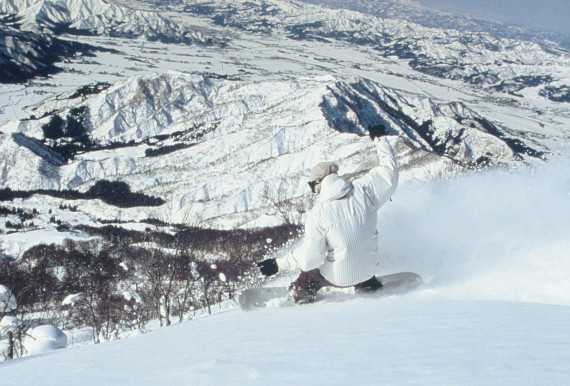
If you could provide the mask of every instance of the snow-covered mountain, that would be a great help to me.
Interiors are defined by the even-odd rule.
[[[168,43],[191,45],[192,44],[221,46],[225,44],[224,40],[204,34],[200,28],[191,28],[172,21],[155,12],[137,10],[122,6],[107,3],[101,0],[7,0],[0,3],[0,65],[2,69],[0,76],[0,83],[13,83],[22,82],[38,76],[46,76],[59,71],[54,63],[63,61],[78,54],[86,55],[98,48],[70,40],[55,37],[61,35],[93,35],[120,38],[143,39]]]
[[[109,50],[90,61],[68,61],[74,76],[59,80],[65,85],[73,78],[75,86],[53,88],[50,82],[39,89],[15,91],[2,107],[8,112],[19,106],[26,115],[0,125],[0,144],[3,154],[1,187],[17,191],[68,190],[85,193],[100,180],[123,181],[134,191],[167,201],[163,206],[120,208],[95,200],[83,200],[82,213],[100,220],[186,222],[224,228],[278,223],[262,193],[270,189],[284,201],[307,202],[306,175],[314,163],[326,159],[339,160],[343,174],[354,176],[373,166],[376,160],[366,133],[370,127],[381,125],[402,138],[398,150],[404,181],[435,178],[482,166],[513,164],[533,158],[542,159],[554,150],[551,146],[566,135],[562,128],[567,115],[557,102],[548,101],[547,87],[552,87],[561,103],[565,100],[569,58],[560,51],[548,51],[538,43],[500,38],[487,33],[428,27],[389,14],[379,17],[348,10],[334,10],[296,2],[277,1],[214,1],[164,2],[153,6],[161,13],[147,13],[148,3],[130,3],[134,8],[94,0],[36,1],[12,0],[3,3],[1,11],[12,15],[10,31],[26,34],[15,27],[69,32],[82,29],[91,36],[80,35],[74,39]],[[160,38],[134,43],[127,37],[156,32],[162,37],[193,29],[192,24],[230,38],[225,45],[163,45]],[[37,195],[27,199],[29,204],[46,200],[59,204],[63,199]]]
[[[341,9],[334,10],[291,2],[272,0],[255,2],[247,1],[210,0],[204,1],[194,1],[184,4],[182,11],[210,18],[215,25],[229,26],[253,33],[268,35],[281,35],[300,41],[345,41],[357,46],[363,46],[382,57],[404,59],[413,70],[436,77],[458,80],[488,88],[518,92],[524,88],[542,86],[544,95],[549,95],[552,88],[561,88],[567,102],[569,99],[568,70],[570,62],[567,52],[552,45],[546,47],[535,42],[498,37],[486,32],[469,31],[423,25],[396,17],[404,12],[382,12],[372,15]],[[391,3],[385,7],[393,9]],[[173,9],[181,8],[174,4]]]
[[[370,127],[381,125],[402,138],[398,151],[404,180],[431,178],[485,165],[507,164],[543,157],[554,149],[549,146],[565,136],[563,127],[567,114],[559,106],[566,98],[569,58],[562,51],[548,50],[538,43],[496,37],[488,33],[429,27],[388,14],[380,17],[343,9],[334,10],[292,1],[216,1],[163,2],[154,6],[161,14],[139,10],[96,0],[11,0],[3,3],[0,11],[12,15],[10,23],[21,28],[88,33],[74,38],[115,52],[95,56],[91,62],[68,60],[74,79],[79,86],[21,90],[3,105],[13,111],[13,100],[28,101],[31,94],[37,94],[36,103],[16,103],[27,115],[0,126],[3,156],[2,187],[20,191],[67,190],[86,192],[99,180],[125,181],[132,190],[168,201],[163,207],[118,208],[94,201],[82,204],[84,212],[98,219],[126,221],[151,218],[169,222],[183,222],[189,218],[206,226],[229,227],[258,225],[269,209],[261,193],[271,187],[284,200],[307,201],[306,172],[313,164],[324,159],[339,160],[345,174],[355,175],[374,165],[375,159],[365,133]],[[163,46],[163,38],[192,30],[192,24],[230,38],[225,46]],[[143,35],[154,42],[131,43],[127,38]],[[541,130],[547,125],[549,136]],[[530,117],[511,119],[522,114]]]
[[[0,28],[0,66],[2,70],[0,73],[0,83],[16,83],[24,81],[39,75],[47,75],[58,71],[57,67],[54,63],[59,61],[63,58],[72,56],[79,52],[84,53],[88,52],[92,47],[83,44],[64,41],[45,34],[28,31],[22,31],[3,25]]]
[[[568,37],[557,33],[531,30],[516,26],[468,16],[450,13],[443,13],[420,5],[420,2],[395,0],[300,0],[304,2],[334,8],[351,10],[383,18],[402,19],[429,27],[460,30],[462,31],[481,32],[501,38],[534,41],[546,46],[558,45],[566,50],[570,49]]]
[[[538,144],[526,144],[459,102],[439,103],[424,97],[403,93],[363,79],[349,84],[331,77],[303,78],[296,81],[268,81],[255,83],[224,79],[215,79],[175,72],[135,78],[111,85],[104,85],[103,90],[91,95],[75,91],[61,95],[36,107],[30,119],[11,122],[1,127],[0,147],[3,154],[13,154],[2,160],[2,187],[15,190],[60,189],[87,190],[97,181],[105,179],[126,181],[134,190],[165,199],[169,203],[161,208],[118,209],[85,203],[82,210],[104,219],[137,220],[152,218],[169,222],[183,222],[185,216],[191,215],[195,221],[215,227],[240,227],[254,220],[267,210],[262,193],[266,187],[277,190],[286,198],[300,200],[307,195],[306,172],[316,162],[329,159],[338,161],[344,174],[359,174],[375,164],[375,156],[367,134],[370,127],[384,126],[388,133],[401,136],[400,161],[405,179],[428,173],[444,173],[491,164],[505,164],[543,155]],[[62,131],[57,137],[50,133],[56,129]]]
[[[16,19],[21,29],[34,30],[39,28],[46,29],[58,34],[64,33],[90,35],[100,35],[117,37],[140,38],[168,43],[197,44],[222,44],[209,36],[204,36],[200,31],[191,29],[176,23],[155,12],[140,11],[98,0],[5,0],[0,5],[0,14],[10,15]]]

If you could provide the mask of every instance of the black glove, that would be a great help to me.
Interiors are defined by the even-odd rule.
[[[271,276],[277,273],[278,271],[278,266],[276,260],[277,259],[267,259],[257,264],[258,268],[259,268],[261,273],[266,276]]]
[[[383,136],[387,134],[386,130],[384,125],[381,124],[367,128],[371,139],[373,140],[374,138]]]

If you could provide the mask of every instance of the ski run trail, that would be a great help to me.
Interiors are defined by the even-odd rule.
[[[548,163],[517,171],[489,171],[426,183],[401,185],[392,202],[381,209],[379,218],[380,248],[384,256],[380,274],[412,270],[424,277],[425,285],[414,293],[390,297],[334,296],[314,305],[267,308],[245,313],[234,304],[227,303],[212,315],[132,337],[96,345],[78,346],[0,363],[1,385],[421,385],[570,385],[570,162],[562,156]],[[295,278],[293,273],[277,280],[282,285]]]

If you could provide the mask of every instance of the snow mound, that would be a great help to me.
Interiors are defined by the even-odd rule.
[[[50,325],[43,325],[35,328],[30,332],[30,336],[25,339],[25,346],[29,354],[34,355],[41,354],[53,350],[64,348],[67,346],[67,335],[62,332],[61,330],[54,326]]]
[[[568,359],[570,342],[566,327],[570,313],[569,307],[485,301],[420,300],[413,298],[396,297],[379,300],[366,299],[283,308],[269,308],[253,312],[228,312],[163,329],[131,339],[67,350],[22,361],[7,362],[2,368],[2,375],[14,385],[47,384],[67,385],[88,384],[109,385],[281,385],[304,384],[318,385],[377,384],[404,385],[417,384],[440,385],[494,385],[539,383],[544,384],[569,384]]]

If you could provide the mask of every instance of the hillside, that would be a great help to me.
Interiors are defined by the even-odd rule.
[[[199,31],[193,31],[185,27],[173,22],[156,12],[146,12],[116,5],[100,0],[7,0],[0,5],[0,14],[9,15],[9,21],[20,29],[36,31],[42,29],[57,34],[88,35],[99,35],[132,38],[139,38],[167,43],[196,44],[206,44],[211,45],[217,43],[213,38],[202,36]]]
[[[43,383],[60,385],[117,383],[129,385],[163,384],[289,384],[296,382],[324,385],[349,383],[402,385],[406,384],[506,384],[535,383],[564,384],[570,381],[570,372],[567,361],[570,344],[567,328],[570,300],[567,276],[570,269],[566,256],[569,241],[567,186],[567,160],[531,172],[479,174],[456,181],[437,182],[401,189],[379,218],[384,256],[382,272],[409,269],[421,273],[427,284],[408,296],[356,298],[340,292],[321,303],[305,306],[266,309],[250,312],[238,311],[234,302],[225,302],[212,316],[194,319],[190,313],[187,321],[168,328],[107,343],[56,351],[0,364],[1,373],[14,385]],[[282,276],[278,282],[287,283],[292,277]],[[527,182],[531,175],[536,184],[529,186]],[[548,192],[549,200],[541,199]],[[69,343],[74,335],[69,331]]]
[[[88,190],[98,179],[121,180],[136,191],[168,201],[161,211],[142,205],[131,210],[96,206],[92,210],[86,201],[81,210],[106,220],[137,221],[148,218],[177,223],[186,218],[215,227],[238,227],[249,223],[266,211],[262,196],[263,189],[277,190],[284,197],[300,200],[306,195],[305,171],[325,156],[342,164],[344,174],[357,174],[372,166],[375,160],[367,134],[369,128],[380,125],[403,138],[399,150],[404,179],[420,178],[432,168],[434,173],[448,173],[490,164],[507,164],[543,156],[542,145],[528,145],[460,103],[438,103],[431,99],[386,88],[369,81],[343,82],[331,77],[307,78],[296,81],[267,81],[254,83],[210,78],[172,72],[164,74],[133,78],[108,86],[92,95],[79,93],[61,95],[34,108],[34,118],[1,126],[0,148],[14,156],[3,161],[4,174],[3,185],[14,190],[59,189]],[[52,133],[50,127],[61,126],[61,132]]]

